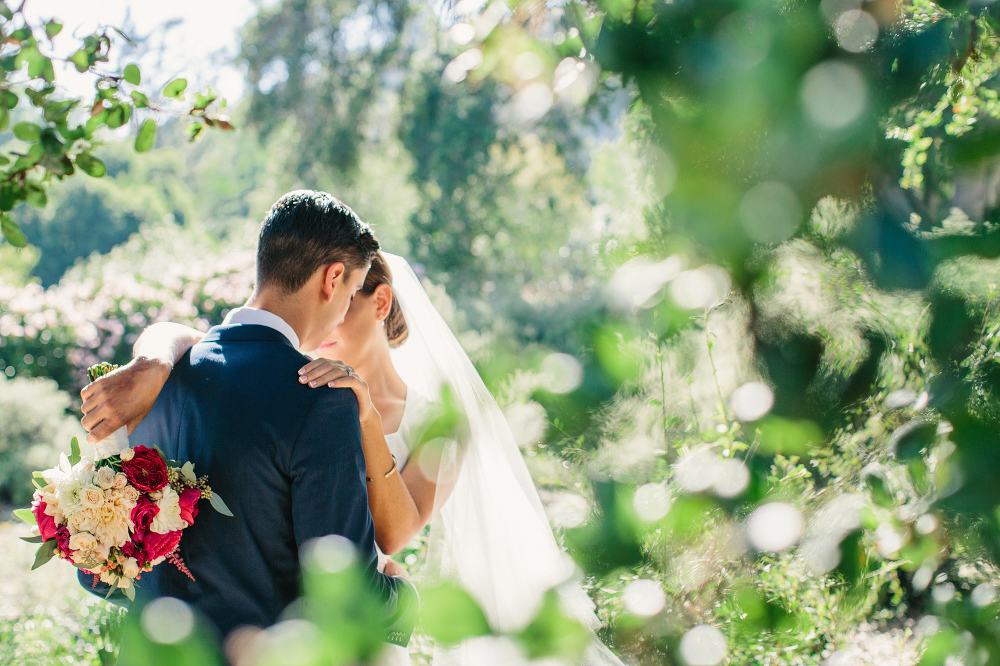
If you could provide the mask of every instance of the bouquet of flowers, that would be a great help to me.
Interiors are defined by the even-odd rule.
[[[195,477],[193,464],[169,461],[158,447],[130,446],[123,428],[97,446],[97,461],[82,458],[77,437],[71,441],[71,455],[61,454],[59,464],[51,469],[32,473],[36,490],[31,508],[14,511],[15,515],[33,526],[33,536],[23,540],[40,544],[32,570],[58,556],[111,586],[108,595],[120,588],[130,600],[134,600],[135,581],[159,563],[168,560],[193,579],[177,552],[183,530],[192,525],[198,514],[198,502],[204,498],[221,514],[233,516],[225,504],[209,487],[206,476]],[[89,369],[92,380],[116,368],[106,363]]]

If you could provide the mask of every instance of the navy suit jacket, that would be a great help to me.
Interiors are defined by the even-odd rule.
[[[194,578],[194,582],[167,562],[142,577],[139,590],[141,597],[170,596],[187,601],[213,622],[222,637],[241,625],[270,626],[301,593],[300,547],[311,538],[340,534],[355,544],[374,592],[383,601],[392,641],[405,645],[412,630],[411,587],[406,581],[378,574],[372,517],[369,512],[357,401],[350,389],[311,389],[299,383],[297,371],[308,361],[282,334],[264,325],[232,325],[215,327],[178,362],[151,411],[130,437],[130,445],[159,446],[170,460],[191,461],[198,476],[208,474],[210,487],[226,502],[234,517],[223,516],[202,500],[195,524],[184,531],[179,552]],[[104,584],[93,585],[93,576],[80,575],[84,586],[99,594],[109,589]]]

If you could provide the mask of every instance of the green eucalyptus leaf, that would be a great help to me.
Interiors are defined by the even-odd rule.
[[[51,538],[43,543],[38,550],[33,564],[30,570],[35,570],[52,559],[55,554],[57,546],[57,541],[55,538]]]
[[[4,236],[10,244],[16,247],[26,247],[26,237],[19,227],[19,225],[7,216],[3,215],[0,219],[0,227]]]
[[[129,107],[127,107],[121,104],[115,104],[108,112],[108,116],[106,121],[109,128],[116,129],[124,125],[128,120],[129,113],[128,112]]]
[[[218,512],[223,515],[231,517],[233,516],[233,514],[218,494],[213,492],[210,497],[210,502],[213,508]]]
[[[44,543],[44,538],[40,535],[37,535],[29,537],[20,537],[21,540],[28,543],[39,544]]]
[[[132,91],[130,95],[134,103],[137,108],[145,108],[149,106],[149,102],[146,95],[138,91]]]
[[[42,130],[41,127],[33,123],[25,122],[15,124],[12,131],[15,137],[24,141],[36,141],[40,139]]]
[[[13,514],[18,518],[24,522],[31,525],[37,525],[37,521],[33,512],[29,509],[18,509],[13,511]]]
[[[157,130],[157,125],[153,119],[146,119],[140,128],[135,141],[135,150],[138,152],[144,152],[149,150],[154,146]]]
[[[103,177],[106,173],[106,167],[100,160],[87,153],[80,153],[75,157],[75,162],[78,167],[90,176],[97,178]]]
[[[4,90],[0,95],[0,105],[8,109],[12,109],[16,107],[19,101],[19,98],[17,94],[9,90]]]
[[[187,80],[183,78],[179,78],[171,81],[165,85],[162,93],[164,97],[176,98],[179,99],[187,87]]]
[[[194,464],[189,461],[185,462],[181,469],[181,472],[185,479],[194,484],[198,479],[194,473]]]
[[[125,81],[133,85],[138,86],[141,81],[141,74],[137,65],[131,63],[126,66],[123,73],[123,77]]]

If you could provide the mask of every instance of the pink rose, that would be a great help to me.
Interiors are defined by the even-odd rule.
[[[46,503],[39,499],[34,502],[32,506],[32,510],[35,516],[38,528],[42,537],[46,541],[56,537],[57,527],[56,523],[53,517],[49,516],[45,513]]]
[[[135,526],[135,532],[141,542],[142,539],[141,535],[147,532],[151,523],[160,510],[157,504],[151,500],[146,495],[142,495],[139,499],[131,514],[132,521]]]
[[[187,522],[189,526],[192,525],[199,512],[198,506],[198,502],[201,498],[201,490],[194,488],[188,488],[183,491],[179,497],[180,510],[182,519]]]
[[[160,534],[155,532],[149,531],[144,538],[143,545],[150,561],[166,556],[175,550],[179,543],[182,533],[180,529],[166,534]]]

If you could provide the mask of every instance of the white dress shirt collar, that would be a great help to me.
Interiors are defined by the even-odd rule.
[[[223,325],[240,324],[262,325],[272,328],[286,337],[295,349],[299,349],[300,341],[294,329],[279,316],[269,311],[245,306],[234,309],[225,318]]]

